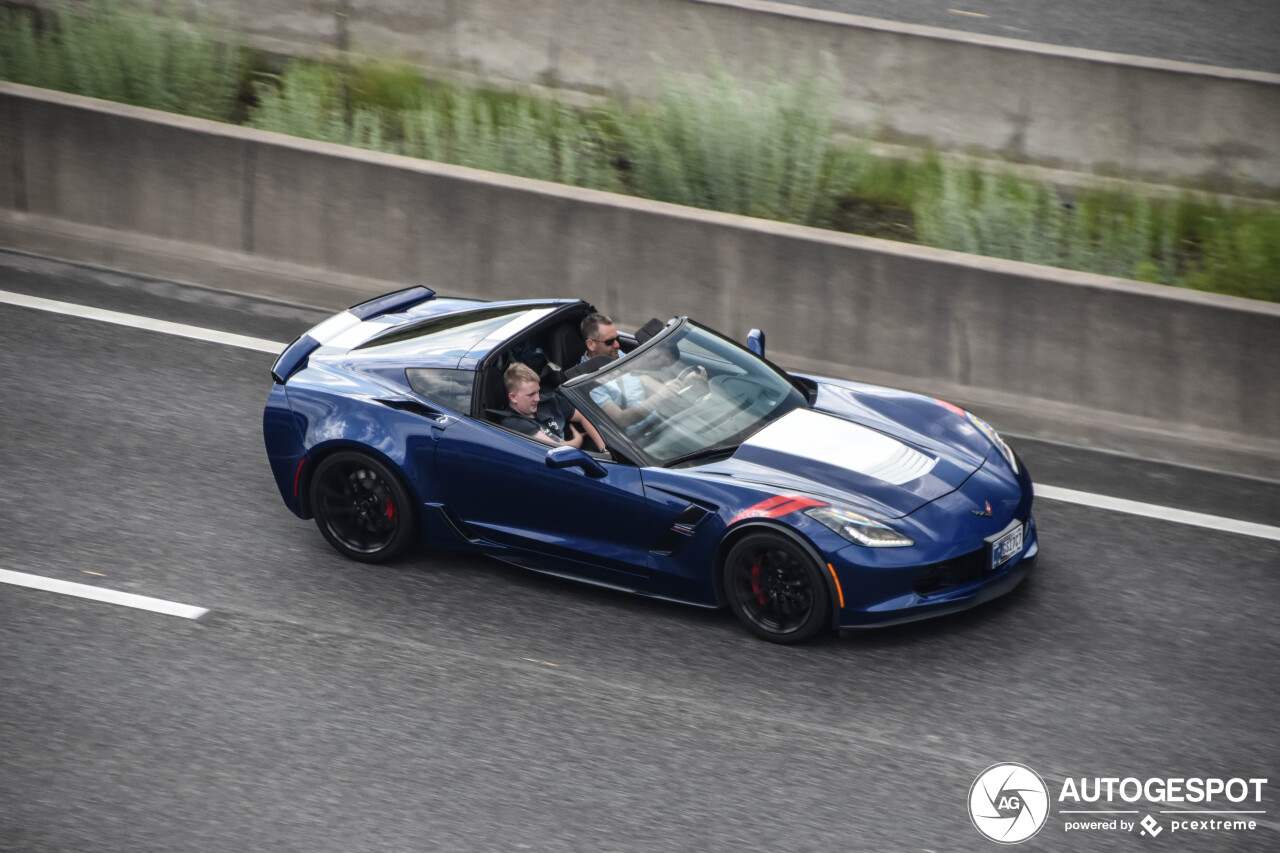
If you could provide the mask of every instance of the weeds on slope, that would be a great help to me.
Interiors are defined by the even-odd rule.
[[[275,69],[266,58],[176,18],[125,11],[106,1],[75,12],[0,11],[0,77],[12,81],[349,145],[710,209],[914,242],[942,248],[1280,302],[1280,206],[1254,209],[1227,208],[1190,198],[1152,199],[1120,191],[1063,191],[1048,184],[956,167],[931,154],[918,163],[871,156],[865,147],[838,145],[834,131],[840,87],[832,74],[799,75],[744,89],[726,70],[713,66],[705,79],[667,78],[656,101],[578,110],[545,98],[428,82],[412,67],[370,63],[334,67],[295,59]]]
[[[244,58],[241,48],[219,44],[206,30],[166,17],[159,17],[102,3],[74,11],[63,8],[37,14],[11,9],[0,13],[0,77],[14,82],[199,117],[227,120],[242,86]]]

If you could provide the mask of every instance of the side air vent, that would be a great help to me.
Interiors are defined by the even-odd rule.
[[[671,555],[693,536],[695,528],[713,511],[696,504],[689,504],[673,521],[672,525],[659,536],[651,549],[652,554],[662,556]]]
[[[478,544],[485,541],[480,535],[451,511],[442,505],[435,505],[437,510],[451,529],[462,539],[472,544]]]
[[[690,504],[686,509],[679,514],[673,523],[672,529],[685,533],[692,533],[694,527],[704,518],[709,514],[710,510],[697,504]]]
[[[416,401],[404,399],[378,399],[379,403],[390,408],[422,416],[436,421],[442,416],[441,412]]]

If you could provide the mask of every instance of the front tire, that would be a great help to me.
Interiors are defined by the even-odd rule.
[[[366,454],[353,451],[342,451],[323,458],[311,479],[310,503],[317,525],[325,539],[340,553],[354,560],[370,563],[378,563],[390,560],[402,553],[412,540],[416,526],[412,502],[406,489],[394,472],[383,463]]]
[[[734,544],[726,559],[724,571],[724,587],[730,608],[750,631],[763,639],[782,644],[800,643],[812,638],[830,624],[830,596],[825,580],[806,549],[781,534],[762,532],[749,534]]]

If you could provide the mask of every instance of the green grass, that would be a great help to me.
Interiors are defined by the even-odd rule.
[[[1280,210],[1273,208],[1264,212],[1250,212],[1216,209],[1200,214],[1201,226],[1197,235],[1202,242],[1199,262],[1185,274],[1185,283],[1188,287],[1264,300],[1280,301]]]
[[[538,179],[615,190],[619,184],[600,131],[576,112],[553,102],[477,90],[438,86],[382,66],[343,74],[331,68],[292,62],[281,75],[258,83],[255,108],[250,111],[247,124],[258,128]]]
[[[775,80],[754,93],[741,89],[724,69],[715,69],[708,81],[691,82],[668,79],[657,104],[629,110],[614,109],[610,118],[627,157],[627,185],[640,195],[663,201],[790,222],[814,224],[827,220],[835,204],[832,181],[838,179],[843,160],[837,156],[832,135],[838,92],[835,86],[811,77],[796,84]]]
[[[113,101],[201,117],[226,120],[240,88],[242,50],[218,44],[209,34],[173,19],[122,10],[107,2],[76,11],[58,9],[37,17],[25,11],[10,9],[0,13],[0,78],[29,85],[65,91]]]
[[[1189,197],[1157,200],[1112,191],[1092,190],[1067,198],[1050,187],[1004,175],[990,175],[943,167],[917,197],[914,209],[920,242],[941,248],[1280,302],[1280,207],[1235,210]]]
[[[0,11],[0,78],[112,100],[344,144],[711,209],[894,239],[949,249],[1280,302],[1280,207],[1227,208],[1187,198],[1157,200],[1114,191],[1063,192],[1047,184],[950,166],[931,154],[917,163],[873,156],[864,148],[837,145],[833,131],[840,88],[830,75],[798,75],[745,90],[722,68],[713,68],[705,79],[667,78],[657,101],[578,111],[548,99],[427,82],[413,67],[378,63],[333,67],[295,60],[272,72],[267,57],[216,40],[203,29],[173,18],[122,11],[108,1],[73,12]]]

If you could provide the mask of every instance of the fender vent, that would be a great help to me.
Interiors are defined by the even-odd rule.
[[[651,549],[651,553],[660,556],[670,555],[693,536],[695,529],[712,511],[697,504],[690,504],[674,519],[671,526],[659,536]]]
[[[379,399],[377,402],[390,408],[415,414],[433,420],[440,420],[442,413],[417,401],[401,399]]]

